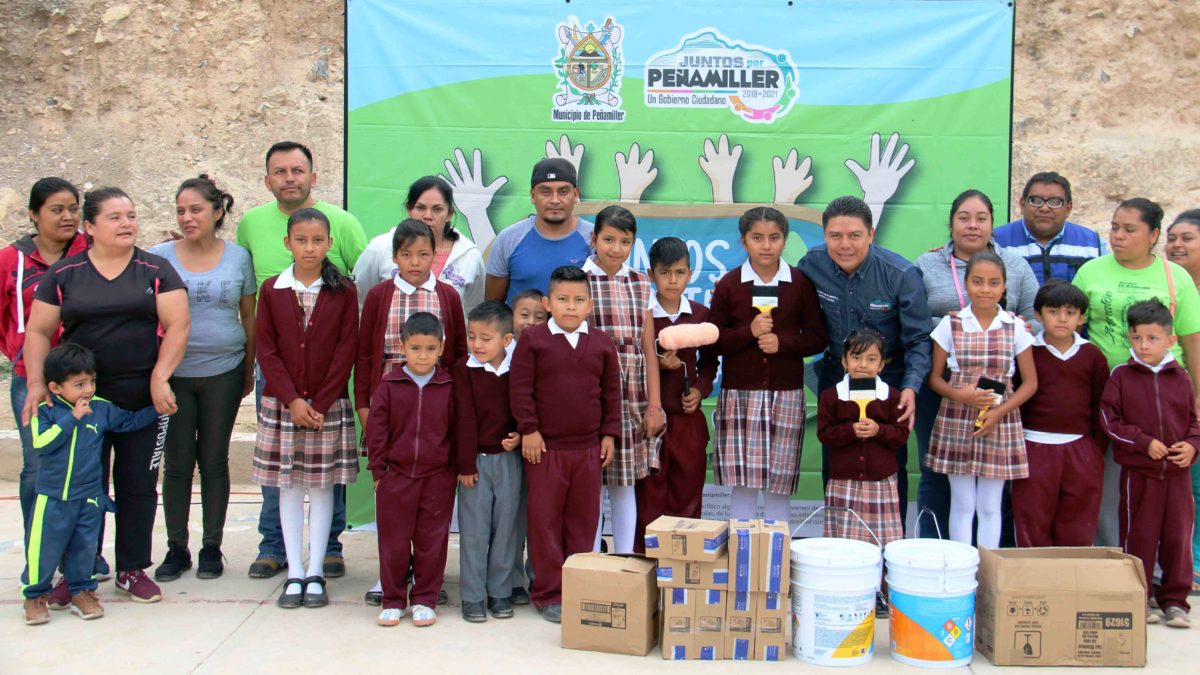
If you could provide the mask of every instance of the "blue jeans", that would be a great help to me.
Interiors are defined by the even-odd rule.
[[[36,496],[35,488],[37,475],[40,463],[40,457],[33,447],[31,427],[20,423],[22,413],[27,397],[27,379],[13,373],[10,386],[10,397],[22,449],[23,463],[19,478],[19,499],[26,535],[30,521],[30,516]]]
[[[258,531],[261,537],[258,557],[270,559],[282,564],[287,564],[279,513],[279,491],[278,487],[261,486],[263,501],[259,516]],[[339,558],[343,557],[343,549],[339,538],[346,528],[346,514],[345,485],[334,485],[334,512],[327,546],[326,555]],[[256,364],[256,382],[255,389],[256,411],[260,409],[265,380],[261,371]]]

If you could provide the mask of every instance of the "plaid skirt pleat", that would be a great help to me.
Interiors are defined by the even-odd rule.
[[[714,417],[715,448],[713,462],[716,485],[762,489],[777,494],[793,494],[797,486],[805,423],[806,407],[803,389],[775,391],[722,389],[718,400]]]
[[[966,475],[989,479],[1012,480],[1029,477],[1023,430],[1018,410],[1011,412],[1000,420],[988,435],[980,437],[973,436],[979,410],[944,397],[941,402],[931,437],[925,465],[935,472],[951,475]],[[990,331],[966,332],[957,316],[952,315],[951,324],[955,355],[960,370],[951,373],[949,384],[956,389],[974,388],[982,375],[1005,383],[1007,396],[1012,394],[1010,370],[1015,356],[1015,324],[1005,323],[1002,328]]]
[[[897,480],[894,475],[883,480],[875,481],[864,481],[845,479],[830,479],[825,488],[825,506],[830,507],[839,507],[839,510],[828,510],[824,512],[824,536],[829,537],[853,539],[882,546],[904,537],[899,507]],[[848,512],[840,509],[852,509],[857,516]]]
[[[338,398],[325,415],[322,430],[318,431],[297,428],[293,423],[289,409],[274,397],[264,396],[262,400],[251,478],[255,484],[284,488],[297,487],[324,488],[339,484],[351,484],[356,480],[359,464],[356,450],[353,412],[348,398]]]
[[[652,287],[648,277],[641,272],[631,271],[625,276],[588,275],[594,306],[589,317],[589,327],[601,330],[608,334],[616,346],[621,370],[622,396],[622,436],[616,440],[614,460],[602,472],[603,484],[611,486],[630,486],[660,468],[660,435],[649,439],[643,432],[643,419],[649,404],[646,363],[641,344]]]

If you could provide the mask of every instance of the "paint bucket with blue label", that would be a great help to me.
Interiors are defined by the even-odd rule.
[[[791,588],[793,612],[793,637],[794,651],[800,660],[823,666],[854,666],[868,662],[872,657],[875,632],[875,599],[881,576],[881,551],[877,545],[854,540],[834,538],[809,538],[791,543]]]
[[[885,548],[890,616],[891,653],[895,660],[911,665],[929,668],[953,668],[969,665],[974,651],[976,573],[979,562],[978,550],[969,545],[953,541],[934,539],[908,539],[890,542]]]

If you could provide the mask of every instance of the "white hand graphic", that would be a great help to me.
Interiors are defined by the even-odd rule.
[[[504,176],[499,176],[489,184],[484,185],[481,152],[478,148],[473,151],[472,160],[469,165],[462,150],[456,148],[454,153],[457,166],[449,159],[445,160],[446,175],[438,175],[451,185],[454,191],[454,200],[457,210],[466,218],[473,242],[483,251],[497,235],[488,215],[488,209],[496,192],[506,184],[508,179]]]
[[[801,162],[797,149],[791,149],[785,159],[778,156],[774,157],[772,163],[774,175],[775,194],[774,203],[791,205],[795,203],[797,198],[812,184],[814,178],[810,175],[811,163],[811,157],[805,157]]]
[[[735,172],[743,150],[742,145],[737,145],[730,149],[728,135],[721,134],[718,144],[715,148],[711,139],[706,139],[703,146],[704,154],[699,157],[699,164],[709,179],[714,203],[733,203],[733,186]]]
[[[575,169],[577,178],[576,182],[578,185],[581,164],[585,149],[584,144],[579,144],[573,147],[572,146],[567,135],[563,134],[560,138],[557,148],[551,140],[546,141],[546,158],[550,159],[555,158],[565,159],[571,163]]]
[[[638,143],[632,143],[628,156],[618,151],[615,156],[620,188],[620,202],[640,202],[643,192],[656,178],[658,174],[658,168],[652,168],[654,156],[654,150],[647,150],[644,156],[640,155],[640,148]]]
[[[869,165],[866,170],[854,159],[846,159],[845,166],[856,176],[864,195],[863,199],[871,209],[875,226],[879,226],[885,203],[897,192],[900,181],[916,164],[915,158],[904,161],[910,146],[905,142],[897,151],[896,145],[900,137],[899,132],[891,135],[884,151],[880,153],[880,134],[875,132],[872,136]]]

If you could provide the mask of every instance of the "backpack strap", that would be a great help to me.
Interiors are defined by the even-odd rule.
[[[1163,265],[1168,287],[1169,295],[1169,310],[1173,318],[1176,312],[1176,296],[1174,282],[1170,265],[1165,256],[1161,258]]]

